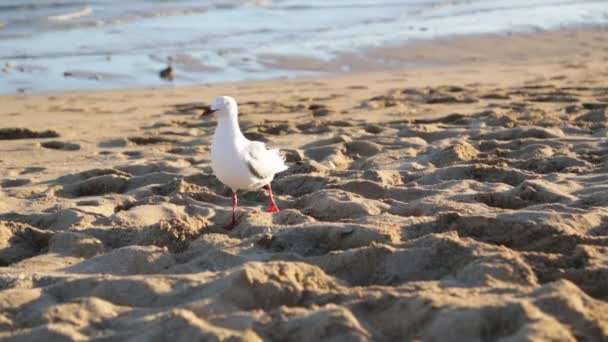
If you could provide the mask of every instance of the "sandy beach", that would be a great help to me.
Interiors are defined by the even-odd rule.
[[[390,70],[323,77],[167,88],[10,95],[0,99],[0,339],[12,341],[167,341],[222,340],[332,341],[602,341],[608,337],[608,34],[603,28],[506,35],[481,35],[377,49],[366,56],[344,55],[354,66],[373,56],[395,61]],[[215,97],[228,94],[239,100],[241,127],[248,137],[281,149],[290,167],[272,182],[280,213],[265,213],[267,198],[264,189],[240,193],[239,225],[230,232],[222,228],[230,219],[230,191],[213,176],[208,155],[216,119],[201,115]],[[409,69],[397,67],[411,60],[427,64]],[[273,63],[307,63],[301,60],[275,59]]]

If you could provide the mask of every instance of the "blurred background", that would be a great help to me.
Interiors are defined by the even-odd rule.
[[[189,0],[1,0],[0,8],[0,93],[166,86],[186,84],[198,84],[312,75],[341,72],[360,71],[364,66],[349,65],[348,59],[336,63],[338,56],[344,53],[365,54],[366,49],[394,44],[410,44],[416,41],[463,34],[504,33],[559,29],[566,27],[608,23],[608,0],[330,0],[250,0],[195,1]],[[172,58],[171,68],[175,78],[171,81],[160,77],[161,71],[169,66],[168,58]],[[371,61],[375,69],[391,62],[378,59]]]

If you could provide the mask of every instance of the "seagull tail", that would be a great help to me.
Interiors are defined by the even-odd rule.
[[[272,156],[273,156],[273,160],[271,162],[275,167],[276,171],[274,172],[277,173],[284,171],[288,169],[288,167],[285,163],[285,159],[281,154],[279,149],[272,149],[268,151],[270,151]]]

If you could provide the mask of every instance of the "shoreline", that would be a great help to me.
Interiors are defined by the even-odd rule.
[[[249,80],[192,84],[180,84],[180,71],[178,71],[176,83],[158,86],[142,87],[116,87],[120,82],[116,83],[96,89],[84,89],[83,92],[102,91],[118,91],[144,89],[170,89],[186,87],[203,87],[217,85],[291,80],[329,78],[354,74],[435,68],[444,66],[465,65],[469,63],[504,63],[513,64],[514,57],[524,63],[529,59],[552,58],[557,55],[561,58],[576,57],[577,53],[564,44],[555,43],[555,40],[566,39],[573,39],[587,48],[596,41],[606,41],[602,36],[608,34],[608,25],[591,25],[565,28],[551,31],[506,33],[453,35],[424,40],[417,40],[406,42],[397,42],[378,47],[364,48],[359,51],[337,53],[335,57],[329,61],[299,55],[266,55],[270,59],[275,59],[262,63],[272,68],[266,72],[284,72],[309,73],[313,74],[290,77],[284,76],[280,77]],[[50,90],[52,91],[2,93],[0,97],[24,94],[28,95],[79,92],[79,90]],[[75,74],[103,74],[105,71],[76,71]],[[488,50],[488,46],[499,47],[493,52]],[[530,52],[529,49],[540,49],[541,51]],[[187,73],[181,73],[182,77],[189,77]],[[92,79],[84,82],[97,82]],[[341,72],[346,67],[349,71]]]
[[[304,65],[307,71],[324,71],[337,70],[343,65],[349,65],[352,71],[325,76],[327,77],[338,76],[347,73],[362,73],[401,70],[423,69],[463,65],[470,63],[496,64],[501,63],[515,64],[552,56],[558,56],[562,59],[578,55],[566,44],[555,43],[559,39],[573,40],[577,43],[586,46],[593,42],[606,42],[604,35],[608,33],[608,25],[591,25],[585,26],[569,27],[548,31],[450,35],[429,39],[390,43],[383,46],[366,48],[359,52],[339,53],[336,58],[329,63],[318,59],[301,59],[301,56],[294,56],[294,60],[290,63],[290,56],[278,56],[281,61],[278,65],[287,68]],[[488,47],[492,47],[495,51],[488,51]],[[537,50],[531,52],[532,47]],[[378,62],[379,58],[385,61]]]

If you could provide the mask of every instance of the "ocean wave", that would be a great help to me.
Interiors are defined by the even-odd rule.
[[[78,10],[62,14],[55,15],[49,16],[46,18],[50,21],[68,21],[92,15],[93,11],[91,7],[85,7]]]
[[[83,20],[75,21],[73,19],[85,17],[84,16],[68,18],[62,18],[62,20],[52,20],[53,25],[47,27],[47,29],[61,30],[68,30],[77,28],[96,27],[104,27],[124,24],[137,21],[141,19],[148,19],[162,17],[182,16],[193,15],[203,13],[208,11],[208,7],[195,7],[197,8],[175,9],[168,8],[166,9],[155,9],[135,11],[121,16],[102,18],[95,16],[91,16],[92,13],[89,13],[89,17]]]
[[[55,10],[63,8],[70,8],[82,6],[86,6],[86,1],[54,1],[46,2],[42,3],[38,1],[33,1],[28,2],[24,1],[13,1],[13,3],[7,3],[4,1],[0,5],[0,12],[27,12],[35,10]]]
[[[160,17],[181,16],[204,13],[208,11],[208,6],[202,7],[194,7],[181,9],[179,8],[175,8],[159,9],[136,12],[131,16],[134,18],[151,18]]]

